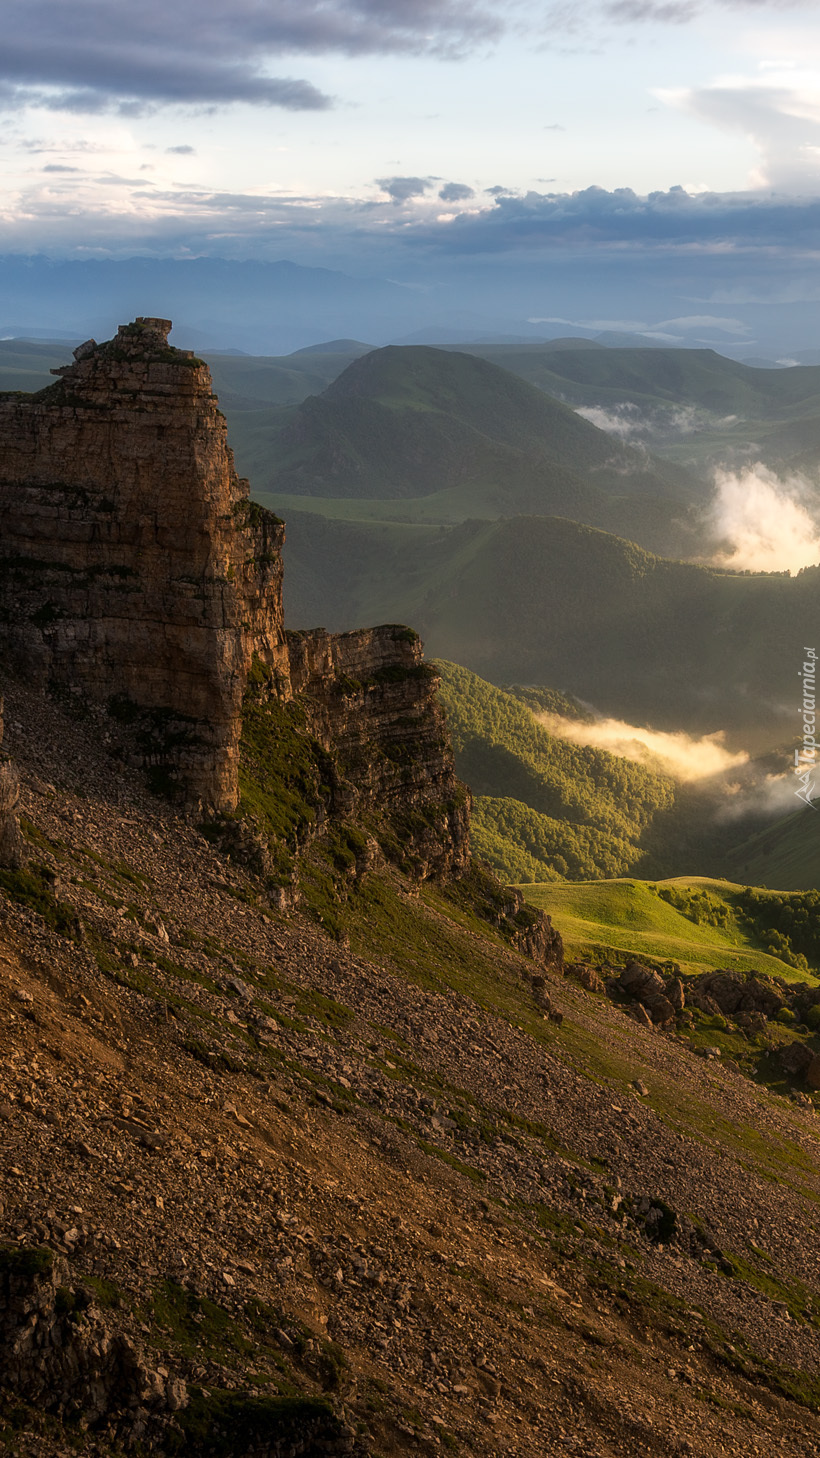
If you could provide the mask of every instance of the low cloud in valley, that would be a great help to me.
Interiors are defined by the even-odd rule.
[[[817,491],[805,477],[795,474],[782,479],[758,461],[738,472],[719,470],[716,474],[714,496],[706,514],[705,526],[716,545],[711,558],[712,564],[738,570],[795,572],[820,562],[820,498]]]

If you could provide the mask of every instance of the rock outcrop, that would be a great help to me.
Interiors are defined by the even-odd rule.
[[[0,395],[0,604],[6,652],[36,683],[108,706],[114,732],[167,789],[176,787],[188,801],[221,813],[237,807],[242,702],[252,662],[264,665],[272,693],[281,700],[302,696],[311,734],[334,756],[333,808],[341,815],[377,811],[406,822],[416,870],[422,875],[458,875],[468,860],[469,797],[458,784],[433,672],[423,661],[420,641],[412,630],[392,627],[334,636],[322,631],[285,636],[281,605],[283,523],[249,499],[248,481],[238,479],[207,367],[193,356],[168,345],[169,320],[139,318],[102,346],[90,341],[75,351],[75,363],[58,371],[59,382],[35,395]],[[11,833],[15,778],[0,768],[0,813]]]
[[[280,676],[283,694],[289,692],[281,594],[283,526],[274,516],[249,500],[248,483],[238,478],[207,366],[168,344],[169,321],[144,317],[120,328],[116,338],[98,347],[92,340],[75,351],[75,363],[58,371],[59,382],[35,395],[0,395],[0,611],[6,648],[30,680],[106,704],[133,727],[132,739],[146,763],[177,776],[187,797],[224,810],[236,805],[240,708],[247,670],[255,653]]]
[[[445,878],[462,873],[469,860],[469,794],[458,782],[443,710],[437,697],[438,677],[432,666],[424,662],[421,642],[415,631],[395,624],[333,636],[323,630],[287,634],[292,692],[306,710],[311,733],[332,756],[332,811],[345,816],[388,816],[414,863],[415,874]]]
[[[218,1450],[228,1458],[308,1458],[320,1452],[330,1458],[365,1458],[352,1430],[322,1400],[253,1399],[240,1392],[223,1393],[215,1402],[198,1388],[191,1399],[185,1379],[149,1361],[132,1337],[112,1323],[95,1302],[93,1290],[73,1282],[68,1262],[47,1248],[0,1246],[0,1406],[16,1399],[71,1425],[75,1437],[90,1430],[114,1440],[119,1453],[123,1449],[189,1455]]]
[[[662,977],[655,971],[632,960],[625,967],[619,978],[619,988],[622,993],[635,1000],[644,1011],[647,1025],[670,1026],[674,1021],[676,1014],[683,1006],[683,989],[679,979],[673,979],[674,986],[668,988]]]
[[[752,975],[744,975],[728,970],[718,970],[700,975],[689,992],[689,1001],[707,1012],[719,1012],[725,1015],[749,1014],[760,1013],[766,1018],[774,1017],[786,1004],[786,999],[781,991],[772,983]]]
[[[0,1248],[0,1367],[4,1387],[43,1410],[73,1419],[81,1413],[86,1426],[138,1407],[163,1413],[180,1411],[189,1401],[185,1381],[151,1369],[128,1338],[111,1330],[89,1291],[71,1286],[67,1263],[48,1249],[26,1248],[19,1250]]]

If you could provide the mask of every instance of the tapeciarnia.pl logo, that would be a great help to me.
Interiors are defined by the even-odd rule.
[[[800,783],[794,794],[812,808],[817,808],[813,803],[815,785],[812,774],[815,767],[817,752],[817,742],[815,738],[816,711],[815,707],[816,669],[816,649],[804,647],[805,660],[799,673],[802,683],[802,708],[803,722],[802,745],[794,751],[794,772]]]

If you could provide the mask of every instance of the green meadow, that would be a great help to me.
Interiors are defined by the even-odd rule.
[[[582,883],[523,885],[519,886],[527,901],[548,913],[564,939],[566,953],[573,959],[622,963],[630,956],[655,962],[676,962],[684,973],[694,974],[719,968],[766,973],[794,981],[805,981],[810,974],[763,950],[761,943],[765,934],[750,923],[739,905],[746,888],[727,881],[702,877],[679,877],[657,882],[622,879]],[[684,897],[705,893],[706,904],[723,925],[712,925],[694,920],[663,899],[662,892],[684,892]]]

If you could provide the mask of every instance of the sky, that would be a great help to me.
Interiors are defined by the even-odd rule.
[[[429,274],[486,277],[489,289],[548,267],[565,270],[565,301],[536,288],[517,308],[527,319],[603,328],[638,327],[677,339],[695,333],[753,341],[761,326],[754,307],[815,314],[820,304],[820,21],[816,0],[546,0],[177,0],[71,0],[5,0],[0,79],[1,254],[43,254],[53,258],[212,257],[298,261],[422,287]],[[587,298],[577,279],[581,261],[596,278]],[[641,281],[662,280],[653,298],[642,297]]]

